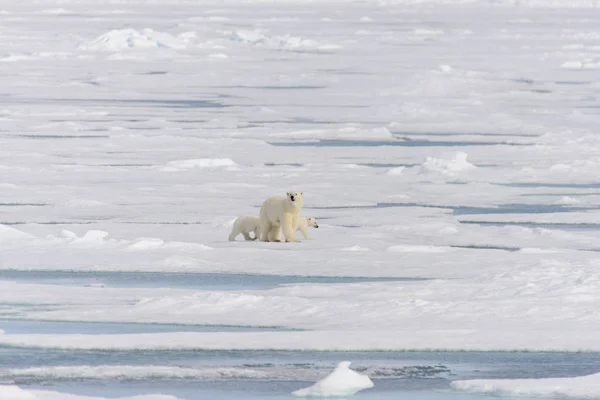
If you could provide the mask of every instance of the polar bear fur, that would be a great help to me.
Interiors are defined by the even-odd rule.
[[[320,228],[316,219],[312,217],[306,218],[302,217],[298,217],[297,223],[294,232],[296,232],[300,231],[304,237],[306,239],[310,239],[308,233],[308,227]],[[279,233],[278,238],[281,239],[281,235]]]
[[[240,234],[244,235],[245,240],[256,240],[260,234],[260,217],[256,216],[240,216],[235,221],[233,225],[232,230],[229,236],[229,241],[234,241],[236,237]],[[317,220],[312,217],[307,218],[299,217],[297,221],[297,225],[295,231],[300,231],[305,239],[310,239],[308,233],[308,227],[320,228],[319,227]],[[254,233],[254,237],[250,237],[250,233]],[[277,235],[281,240],[281,234]]]
[[[297,221],[296,227],[295,231],[300,231],[304,237],[305,239],[309,239],[308,231],[308,227],[320,228],[319,227],[318,223],[315,218],[311,217],[307,218],[301,217],[299,217]]]
[[[255,240],[259,237],[260,219],[258,216],[239,216],[235,221],[232,227],[232,230],[229,236],[229,241],[234,241],[235,239],[240,233],[243,234],[245,240]],[[250,232],[254,232],[254,237],[250,237]]]
[[[260,240],[265,242],[272,241],[280,241],[279,236],[280,230],[282,231],[286,242],[298,242],[295,236],[295,229],[298,225],[298,220],[303,204],[303,192],[287,192],[285,196],[273,196],[264,201],[261,207],[260,214]]]

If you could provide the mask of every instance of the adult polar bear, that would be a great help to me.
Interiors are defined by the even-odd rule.
[[[282,229],[286,242],[299,242],[295,236],[295,229],[303,204],[303,192],[287,192],[285,196],[273,196],[264,201],[261,207],[259,218],[260,218],[260,240],[264,242],[273,241],[279,241],[279,234]]]

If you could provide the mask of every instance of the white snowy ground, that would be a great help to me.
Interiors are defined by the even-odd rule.
[[[102,400],[102,398],[96,397],[81,396],[68,394],[59,392],[36,390],[25,390],[15,386],[0,386],[0,397],[4,400]],[[166,395],[142,395],[133,397],[121,398],[118,400],[177,400],[177,397]]]
[[[521,379],[507,380],[478,380],[456,381],[451,384],[454,389],[481,394],[489,394],[497,396],[549,397],[550,398],[564,398],[595,399],[600,398],[600,373],[591,375],[572,378]]]
[[[157,288],[89,287],[14,280],[0,280],[0,318],[43,320],[279,326],[307,331],[166,333],[116,335],[0,334],[0,345],[68,349],[402,349],[600,351],[600,182],[597,173],[600,167],[600,36],[598,3],[591,0],[446,0],[208,1],[23,1],[2,0],[0,6],[0,270],[40,271],[126,271],[292,275],[309,276],[425,278],[429,280],[289,285],[265,290],[209,290]],[[309,230],[313,238],[297,244],[226,241],[232,223],[238,215],[257,214],[263,199],[293,189],[305,192],[304,216],[316,216],[321,228]]]

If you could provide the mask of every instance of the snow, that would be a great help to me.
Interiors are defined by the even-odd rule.
[[[192,169],[197,168],[204,168],[227,167],[231,167],[236,165],[234,161],[230,159],[194,159],[192,160],[169,161],[163,170],[166,171],[179,171]]]
[[[540,397],[545,398],[563,398],[586,399],[596,399],[600,398],[600,374],[587,375],[587,376],[556,378],[526,379],[473,380],[455,381],[451,383],[451,387],[457,390],[469,392],[499,396],[514,396],[534,398]]]
[[[258,46],[262,46],[277,50],[286,51],[323,51],[327,52],[337,50],[342,47],[338,45],[325,43],[319,43],[318,41],[305,37],[288,35],[270,35],[259,30],[236,30],[231,37],[232,41],[238,41],[247,44]]]
[[[77,48],[88,51],[107,51],[112,52],[121,51],[129,49],[153,49],[157,48],[180,49],[185,48],[185,44],[180,37],[175,37],[167,33],[155,31],[147,28],[140,31],[130,28],[122,29],[112,30],[99,36],[92,40],[81,43]]]
[[[38,400],[38,398],[33,394],[23,390],[15,386],[0,386],[0,397],[4,399],[17,400]]]
[[[142,0],[112,1],[1,1],[0,83],[3,89],[0,115],[0,313],[0,345],[26,348],[128,350],[356,350],[599,351],[600,269],[599,105],[597,2],[586,0],[322,0],[207,1],[204,8],[189,0],[168,3]],[[315,216],[321,227],[300,243],[228,242],[232,222],[240,215],[257,215],[264,199],[294,189],[305,192],[304,217]],[[1,321],[12,318],[24,320],[255,327],[253,331],[90,334],[13,334]],[[119,374],[116,366],[55,366],[63,376],[103,374],[110,380]],[[154,373],[203,379],[207,371],[189,370],[130,369],[128,373],[142,380]],[[163,368],[161,363],[128,368]]]
[[[0,398],[7,400],[102,400],[105,398],[97,397],[81,396],[64,393],[50,391],[32,390],[25,390],[15,386],[0,386]],[[125,397],[118,398],[120,400],[177,400],[176,397],[168,395],[139,395],[141,396]]]
[[[374,387],[373,383],[368,376],[355,372],[349,368],[351,362],[344,361],[339,363],[333,371],[327,376],[309,387],[292,392],[292,395],[299,397],[344,397],[353,395],[359,391]]]

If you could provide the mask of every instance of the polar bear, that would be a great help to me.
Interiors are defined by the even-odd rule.
[[[308,232],[308,227],[320,228],[319,227],[317,220],[313,217],[306,218],[302,217],[299,217],[297,221],[296,227],[295,231],[300,231],[304,237],[305,239],[309,239]]]
[[[229,236],[229,241],[234,241],[235,239],[240,233],[243,234],[245,240],[255,240],[259,237],[260,219],[258,216],[239,216],[235,221],[232,227],[232,230]],[[250,236],[250,232],[255,233],[253,238]]]
[[[297,226],[299,215],[303,205],[303,192],[286,192],[286,196],[273,196],[264,201],[261,207],[260,214],[260,241],[279,241],[279,231],[283,231],[286,242],[298,242],[295,236],[295,229]]]
[[[244,236],[245,240],[256,240],[260,235],[260,218],[257,216],[240,216],[235,221],[233,225],[232,230],[229,236],[229,241],[234,241],[235,239],[240,233]],[[297,221],[295,232],[300,231],[305,239],[309,239],[308,232],[308,227],[320,228],[317,221],[314,217],[305,218],[300,216]],[[250,233],[254,233],[254,237],[250,237]],[[278,238],[282,237],[279,233]]]

